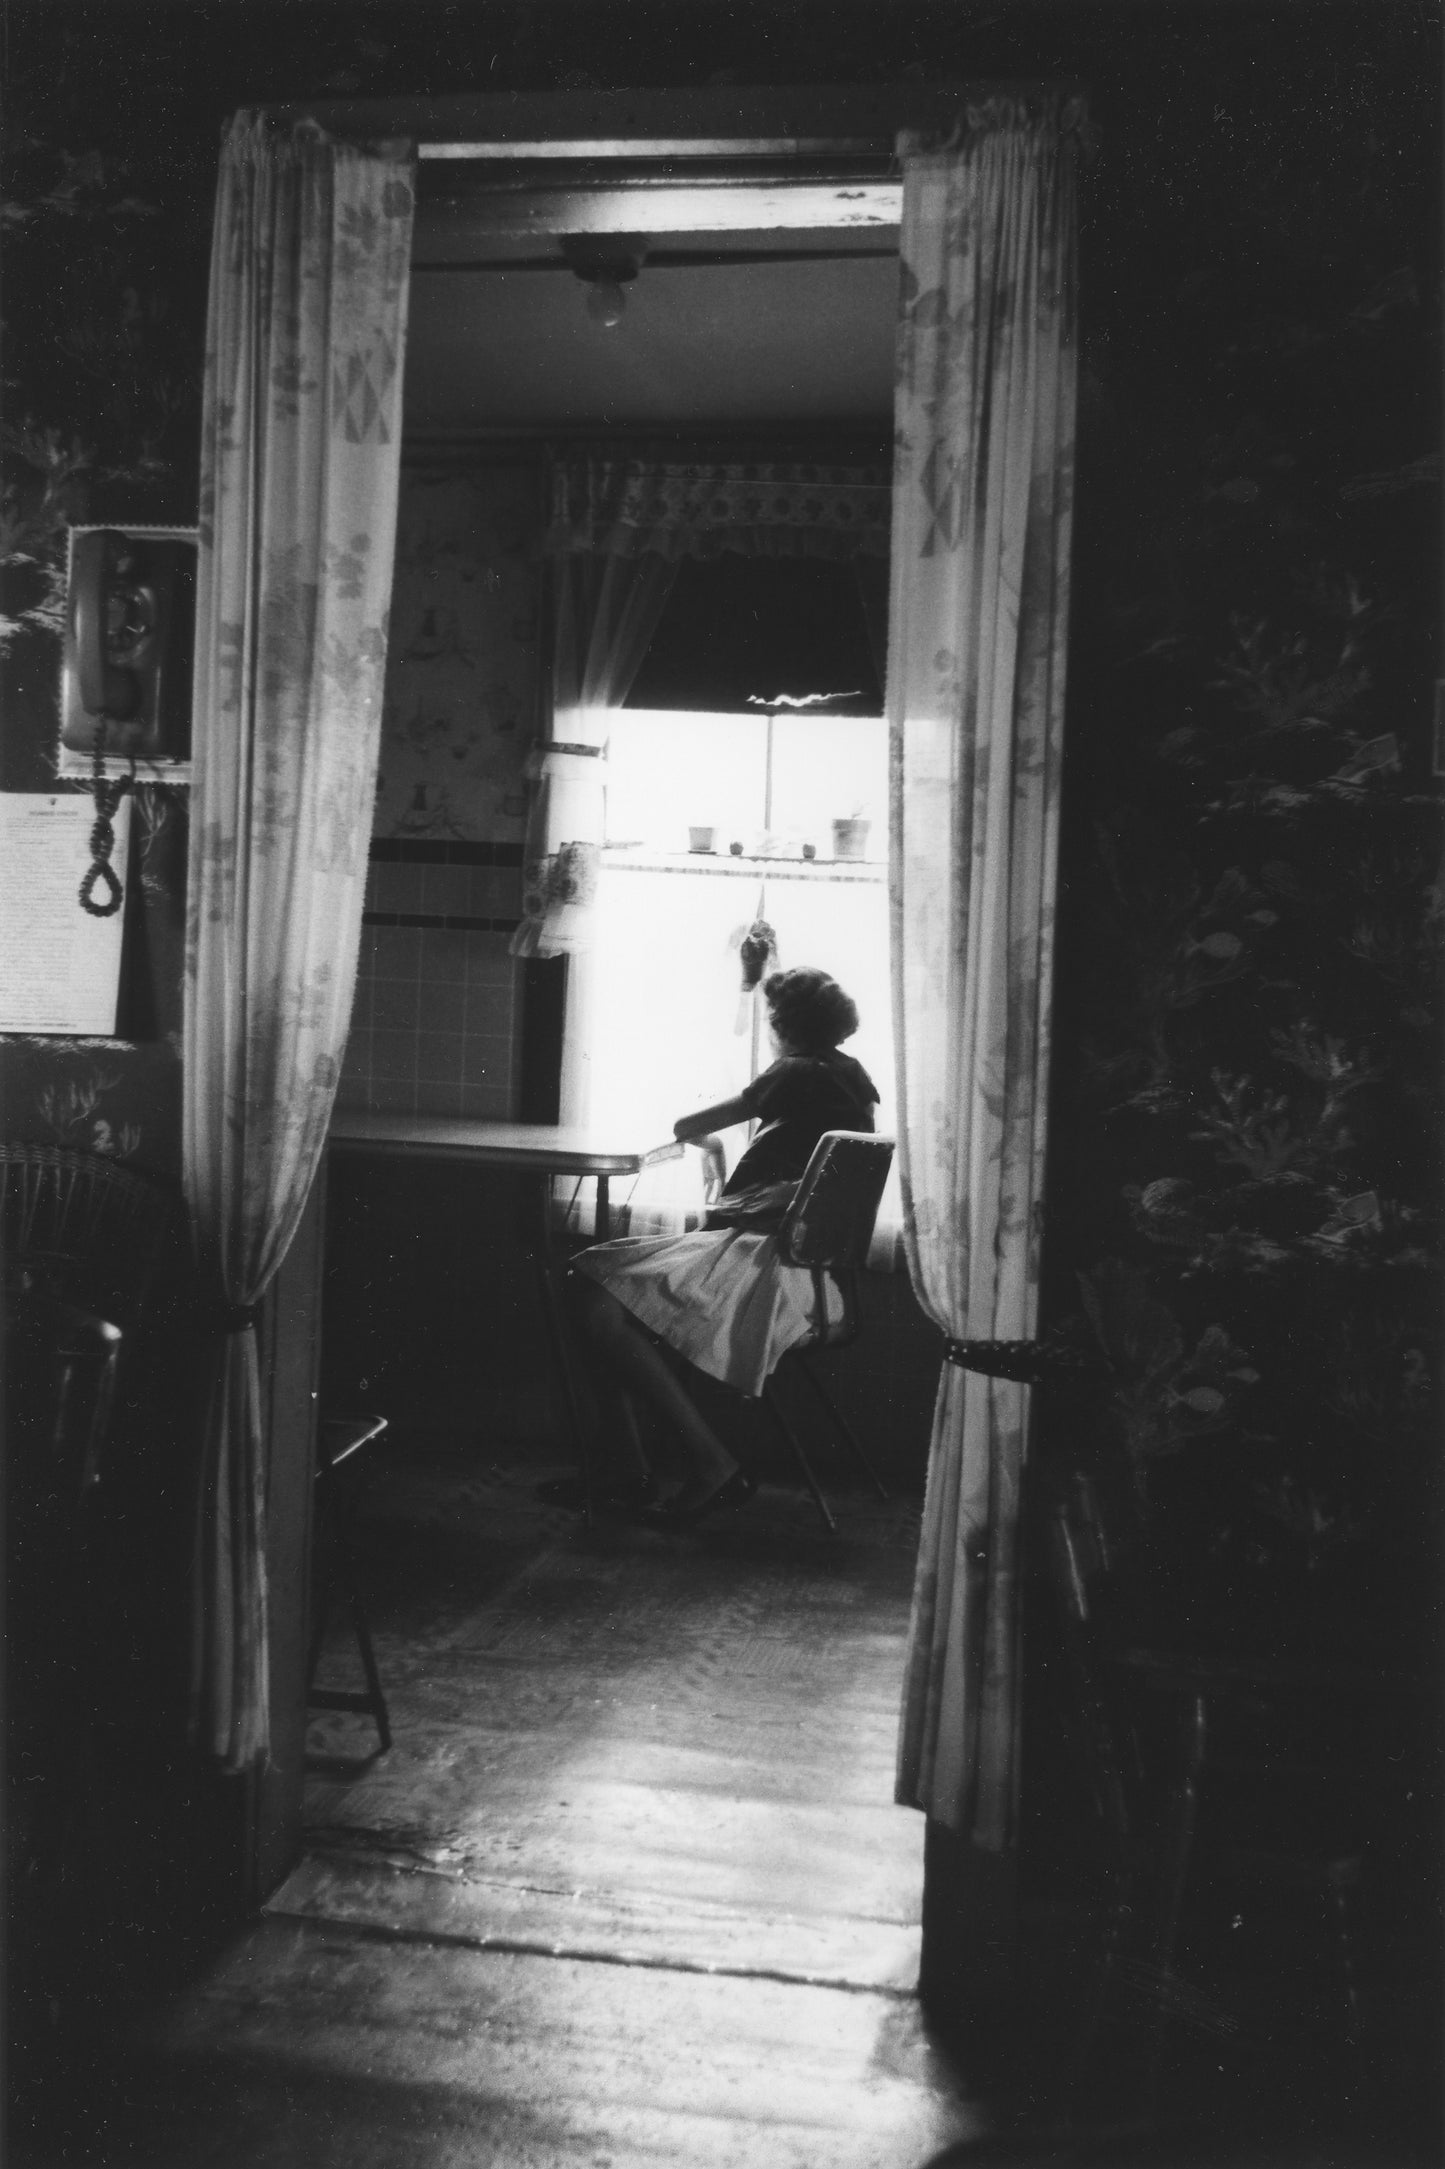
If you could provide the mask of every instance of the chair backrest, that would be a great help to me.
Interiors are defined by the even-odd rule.
[[[177,1220],[177,1200],[167,1187],[103,1156],[26,1141],[0,1141],[0,1263],[7,1277],[18,1275],[22,1283],[124,1326],[138,1318]]]
[[[835,1272],[860,1268],[865,1264],[881,1197],[887,1180],[894,1151],[894,1141],[862,1132],[828,1131],[819,1140],[777,1235],[778,1249],[787,1263]]]

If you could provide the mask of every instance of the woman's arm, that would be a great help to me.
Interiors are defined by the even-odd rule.
[[[674,1124],[674,1137],[681,1142],[700,1141],[716,1129],[724,1128],[750,1119],[750,1110],[740,1094],[733,1098],[680,1118]]]

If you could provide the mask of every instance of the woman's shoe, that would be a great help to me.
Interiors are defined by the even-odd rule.
[[[757,1479],[740,1466],[701,1501],[685,1506],[666,1500],[644,1508],[641,1518],[648,1526],[674,1530],[689,1527],[711,1512],[740,1509],[753,1498],[757,1490]]]

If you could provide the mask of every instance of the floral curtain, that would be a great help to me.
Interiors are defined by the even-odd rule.
[[[238,114],[223,149],[214,228],[204,392],[183,1094],[183,1167],[203,1290],[213,1302],[214,1362],[204,1423],[194,1606],[193,1685],[197,1736],[233,1771],[265,1759],[268,1735],[263,1441],[255,1311],[296,1230],[325,1140],[352,1001],[377,758],[399,473],[400,405],[413,202],[410,157],[397,146],[359,149],[331,142],[312,124],[286,129],[258,114]]]
[[[901,1172],[908,1262],[921,1305],[949,1340],[1026,1338],[1035,1330],[1063,702],[1075,409],[1075,104],[1002,98],[973,111],[946,147],[905,135],[888,698],[891,755],[892,939]],[[1017,1784],[1018,1619],[1015,1565],[1029,1390],[944,1363],[937,1401],[906,1673],[896,1796],[989,1850],[1011,1843]]]

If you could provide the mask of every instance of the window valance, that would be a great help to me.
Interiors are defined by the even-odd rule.
[[[590,553],[627,557],[653,553],[673,560],[726,556],[888,557],[892,486],[890,468],[884,461],[858,466],[805,462],[659,460],[636,456],[595,455],[559,461],[553,471],[549,547],[554,554]]]

